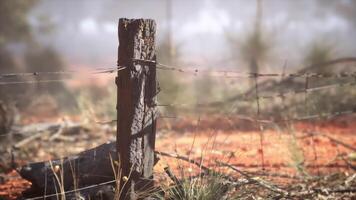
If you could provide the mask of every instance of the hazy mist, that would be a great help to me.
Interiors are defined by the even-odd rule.
[[[42,43],[53,47],[60,52],[66,62],[72,66],[79,64],[94,67],[115,66],[117,57],[117,20],[122,17],[131,18],[154,18],[158,25],[158,37],[160,42],[169,34],[167,30],[169,22],[172,26],[171,35],[181,54],[181,62],[186,63],[194,63],[213,66],[217,64],[226,65],[235,65],[231,61],[234,54],[229,46],[227,35],[232,36],[239,42],[253,29],[256,15],[256,1],[234,0],[219,1],[215,0],[184,1],[171,0],[171,20],[169,17],[167,0],[153,0],[149,1],[139,0],[132,1],[128,0],[113,1],[109,0],[98,1],[90,0],[65,1],[47,0],[42,0],[32,11],[29,19],[33,27],[40,26],[39,16],[48,16],[49,23],[53,26],[53,30],[48,34],[43,34],[39,31],[35,32],[36,38]],[[354,35],[356,26],[356,1],[348,0],[333,1],[329,0],[301,0],[297,1],[291,0],[264,0],[262,4],[263,11],[261,24],[262,30],[267,36],[272,45],[273,54],[268,65],[281,65],[286,59],[291,63],[298,64],[307,48],[314,43],[321,43],[330,45],[337,56],[355,56],[356,44]]]

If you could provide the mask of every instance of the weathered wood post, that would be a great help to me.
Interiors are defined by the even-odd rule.
[[[143,193],[153,187],[153,177],[154,155],[155,142],[156,120],[155,112],[156,102],[156,72],[155,37],[156,25],[153,19],[120,19],[118,27],[119,37],[118,62],[119,70],[116,82],[118,87],[117,114],[117,154],[118,152],[121,174],[120,188],[121,192],[120,199],[142,199],[138,195]]]

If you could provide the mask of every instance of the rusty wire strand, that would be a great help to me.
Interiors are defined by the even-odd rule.
[[[201,69],[197,67],[183,67],[168,65],[157,62],[156,61],[157,67],[157,69],[164,70],[173,71],[183,73],[189,73],[195,75],[199,73],[204,73],[211,76],[215,76],[220,77],[222,76],[228,78],[246,78],[265,77],[286,77],[295,78],[302,77],[302,78],[307,76],[310,78],[356,78],[356,72],[352,72],[330,73],[291,73],[287,74],[283,73],[253,73],[245,72],[234,70],[219,70]],[[212,74],[215,73],[214,75]]]
[[[25,81],[18,81],[4,82],[0,82],[0,85],[12,85],[25,84],[29,84],[46,83],[53,83],[64,82],[72,79],[67,78],[69,79],[64,79],[48,80],[41,80],[33,81],[35,80]]]
[[[75,70],[63,71],[50,71],[32,72],[14,73],[8,73],[0,74],[0,79],[22,77],[34,77],[50,75],[64,75],[79,74],[83,73],[84,74],[98,74],[113,73],[117,71],[119,69],[117,68],[111,67],[113,68],[104,68],[100,69],[100,68],[92,70],[82,71]]]
[[[354,86],[356,85],[356,81],[354,82],[342,83],[332,84],[316,87],[311,88],[307,87],[301,89],[285,91],[286,92],[280,91],[279,93],[272,95],[260,95],[252,97],[247,97],[239,99],[239,101],[250,102],[253,100],[257,100],[255,99],[257,98],[261,100],[268,100],[277,98],[281,98],[283,101],[288,96],[299,94],[304,94],[318,91],[328,89],[342,87]],[[202,103],[194,104],[189,104],[185,103],[177,104],[179,103],[165,104],[159,104],[156,106],[165,107],[177,107],[175,106],[184,107],[192,106],[201,107],[215,107],[211,104],[215,103],[219,103],[223,104],[224,102],[225,101],[221,101],[219,102]]]
[[[163,70],[168,70],[180,72],[197,74],[198,73],[214,73],[221,74],[229,78],[244,78],[265,77],[290,77],[294,78],[299,77],[305,77],[307,76],[311,78],[356,78],[356,72],[327,73],[306,73],[308,72],[300,73],[291,73],[287,74],[283,73],[254,73],[244,72],[236,70],[221,70],[199,69],[202,67],[190,67],[174,66],[160,63],[154,60],[132,59],[134,63],[135,62],[144,62],[144,63],[157,65],[156,68]],[[84,72],[73,70],[67,71],[41,72],[10,73],[4,74],[0,74],[0,79],[7,78],[29,76],[57,75],[69,74],[82,73]],[[109,67],[107,68],[97,68],[88,72],[91,73],[96,74],[105,73],[112,73],[117,71],[117,67]],[[356,58],[341,58],[325,63],[325,65],[335,64],[340,63],[347,62],[356,61]],[[234,73],[234,76],[230,75]],[[123,68],[122,66],[119,70]]]
[[[59,72],[39,72],[27,73],[23,73],[15,74],[17,73],[7,74],[0,74],[0,79],[3,78],[7,78],[32,76],[37,77],[35,76],[50,75],[70,74],[73,73],[82,73],[79,71],[68,71],[64,72],[57,71]],[[8,85],[27,84],[48,83],[54,83],[63,82],[74,79],[73,77],[69,77],[69,78],[58,79],[34,80],[14,81],[2,81],[1,80],[0,85]],[[112,74],[112,73],[120,71],[126,68],[127,67],[121,67],[119,68],[113,69],[109,69],[89,72],[90,75],[105,74]]]
[[[293,117],[289,117],[288,119],[281,119],[277,120],[269,119],[258,119],[257,122],[263,124],[276,124],[284,122],[303,121],[307,120],[324,119],[331,119],[340,116],[347,115],[351,115],[356,113],[356,105],[355,108],[347,110],[342,111],[338,111],[334,112],[324,113],[309,115]],[[256,118],[255,116],[253,117],[246,115],[241,114],[237,114],[233,116],[235,116],[240,119],[243,120],[247,121],[256,122]],[[171,106],[174,108],[178,109],[181,107]],[[171,117],[174,118],[178,118],[176,117]]]
[[[265,77],[291,77],[289,78],[305,77],[307,76],[311,78],[356,78],[356,72],[327,73],[291,73],[287,74],[283,73],[254,73],[244,72],[236,70],[219,70],[201,69],[197,67],[182,67],[169,65],[158,62],[151,60],[133,59],[134,62],[146,62],[149,64],[155,64],[157,69],[174,71],[184,73],[190,73],[196,75],[199,73],[211,74],[211,76],[223,77],[230,78],[246,78]],[[32,77],[48,75],[68,75],[72,74],[83,73],[83,71],[70,70],[68,71],[41,72],[38,72],[10,73],[0,74],[0,79],[18,77]],[[109,68],[99,68],[91,70],[87,73],[92,74],[112,73],[117,71],[117,67],[111,67]],[[215,73],[214,75],[211,73]]]

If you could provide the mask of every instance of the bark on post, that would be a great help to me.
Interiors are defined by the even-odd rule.
[[[121,175],[120,188],[121,194],[120,199],[142,199],[138,195],[143,193],[153,187],[153,172],[156,123],[156,98],[156,73],[155,36],[156,26],[154,20],[146,19],[120,19],[118,28],[119,34],[118,67],[125,69],[119,70],[116,82],[118,86],[117,115],[117,151],[119,159]]]

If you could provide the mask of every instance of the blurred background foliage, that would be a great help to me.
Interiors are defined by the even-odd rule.
[[[96,67],[112,67],[116,60],[117,37],[116,22],[119,17],[154,17],[158,23],[157,57],[159,62],[171,66],[183,66],[205,70],[231,69],[249,73],[270,72],[287,73],[299,71],[324,73],[353,71],[351,63],[309,69],[305,68],[340,57],[355,56],[356,47],[353,39],[343,37],[356,31],[356,1],[350,1],[262,1],[224,1],[202,0],[190,3],[171,0],[157,0],[150,3],[139,1],[115,1],[91,2],[85,1],[67,2],[43,0],[1,0],[0,5],[0,73],[11,73],[73,70],[80,66],[84,69],[92,69]],[[215,76],[211,73],[179,73],[168,70],[158,70],[159,88],[159,104],[173,104],[177,106],[164,106],[159,109],[165,114],[171,114],[205,112],[224,112],[246,114],[256,114],[256,101],[239,101],[246,96],[253,97],[255,84],[253,79],[237,79]],[[0,85],[0,100],[16,105],[21,111],[34,110],[34,105],[50,103],[54,113],[65,112],[75,114],[95,108],[99,115],[107,118],[114,117],[116,92],[113,79],[107,80],[105,85],[99,84],[101,80],[95,79],[74,87],[72,83],[68,83]],[[307,97],[309,113],[352,107],[353,90],[344,88],[313,94]],[[280,100],[260,103],[267,117],[288,111],[297,114],[303,114],[306,108],[305,97],[303,95],[284,100],[285,107],[281,106]],[[305,79],[282,80],[274,79],[259,79],[261,94],[275,94],[281,91],[296,90],[305,87]],[[336,83],[353,81],[353,79],[317,79],[309,78],[307,87],[313,87]],[[40,77],[1,78],[1,82],[10,81],[30,81],[71,78],[71,76],[53,75],[44,78]],[[220,102],[205,110],[198,104],[207,104]],[[137,4],[141,4],[136,13],[128,12]],[[245,7],[240,13],[235,12],[237,7]],[[344,27],[344,32],[332,27]],[[207,36],[215,36],[210,40]]]
[[[6,0],[0,2],[0,22],[1,26],[0,31],[0,72],[5,74],[10,73],[35,72],[46,72],[63,71],[66,69],[66,65],[62,59],[60,54],[50,46],[45,46],[35,39],[33,34],[34,30],[29,21],[29,14],[34,7],[41,2],[37,0],[30,0],[26,1],[18,0]],[[30,105],[32,101],[38,101],[38,98],[43,97],[48,100],[47,95],[54,99],[54,103],[58,105],[58,109],[73,108],[74,99],[72,95],[64,84],[60,83],[42,84],[26,84],[2,85],[0,89],[1,101],[10,102],[17,105],[21,110],[25,110]],[[27,81],[41,80],[41,78],[33,77],[20,77],[18,78],[2,78],[1,81],[12,81],[16,82]],[[54,29],[50,25],[50,16],[40,16],[41,25],[41,29]],[[61,79],[61,75],[56,75],[49,78],[52,79]]]

